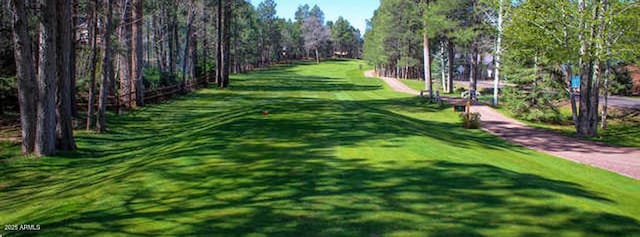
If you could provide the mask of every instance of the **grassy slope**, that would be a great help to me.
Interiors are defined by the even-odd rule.
[[[464,236],[545,235],[599,235],[640,234],[640,182],[598,169],[555,158],[510,144],[478,130],[469,131],[459,128],[456,114],[449,108],[439,108],[423,104],[415,98],[389,91],[379,80],[363,78],[356,62],[329,62],[324,64],[277,68],[233,77],[231,90],[205,89],[166,104],[148,107],[129,115],[110,118],[109,133],[101,135],[78,133],[80,150],[76,153],[41,159],[10,159],[0,163],[0,224],[42,224],[40,234],[55,236],[121,235],[320,236],[373,236],[460,235]],[[261,114],[265,110],[269,111],[268,117]]]

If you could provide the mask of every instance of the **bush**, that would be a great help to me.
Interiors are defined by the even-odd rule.
[[[466,128],[472,129],[476,129],[480,127],[481,123],[481,114],[476,112],[470,113],[467,117],[467,113],[465,112],[461,113],[460,112],[460,117],[463,123],[463,126]]]
[[[558,95],[551,92],[545,91],[530,92],[515,88],[505,88],[505,92],[504,96],[506,108],[517,118],[529,121],[541,122],[557,124],[563,122],[564,118],[557,106],[557,103],[562,100],[565,95]]]

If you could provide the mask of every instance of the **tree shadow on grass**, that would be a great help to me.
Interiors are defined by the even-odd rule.
[[[295,91],[326,91],[330,92],[343,91],[369,91],[378,90],[383,87],[379,85],[361,85],[350,83],[345,83],[343,79],[327,77],[306,76],[295,74],[290,74],[287,76],[281,76],[278,73],[278,76],[267,76],[269,80],[261,83],[234,85],[230,88],[235,91],[265,91],[272,92]],[[266,75],[260,74],[261,77]]]
[[[49,217],[32,220],[43,224],[43,234],[60,235],[115,233],[138,235],[243,235],[252,234],[272,236],[366,236],[405,233],[442,235],[447,233],[481,236],[483,231],[501,228],[513,228],[514,234],[530,231],[536,234],[553,234],[576,232],[588,235],[596,234],[609,236],[640,233],[639,223],[631,218],[612,214],[587,212],[563,205],[549,205],[537,203],[540,198],[567,195],[588,198],[599,198],[575,184],[510,171],[488,165],[462,164],[442,161],[401,168],[376,168],[359,159],[349,160],[336,159],[328,155],[290,152],[265,145],[272,152],[261,152],[260,157],[279,157],[247,160],[244,154],[232,154],[224,157],[229,163],[209,166],[195,173],[187,172],[191,165],[152,165],[141,171],[147,175],[158,175],[164,178],[158,185],[180,184],[175,189],[144,188],[147,184],[122,177],[115,178],[112,182],[125,183],[130,187],[116,193],[120,201],[117,207],[100,206],[85,210],[58,221],[50,221]],[[159,226],[145,226],[153,223],[163,223]],[[293,155],[283,157],[283,153]]]
[[[354,146],[367,140],[386,140],[414,136],[438,138],[458,147],[475,147],[480,144],[498,149],[515,149],[513,145],[480,133],[468,133],[453,123],[420,120],[393,112],[413,103],[411,99],[348,101],[332,101],[314,98],[275,98],[267,104],[274,114],[264,117],[259,112],[266,105],[232,105],[213,108],[206,105],[188,104],[147,111],[151,124],[135,123],[139,116],[124,116],[110,124],[110,133],[98,136],[84,135],[79,139],[96,147],[85,146],[75,155],[62,159],[63,164],[48,164],[38,167],[14,167],[13,174],[22,173],[20,169],[59,170],[63,175],[53,179],[47,176],[19,177],[18,183],[2,191],[25,194],[3,198],[3,202],[36,203],[46,199],[72,199],[95,188],[108,195],[97,199],[73,199],[77,204],[87,206],[60,213],[67,208],[63,205],[30,217],[29,222],[42,224],[42,235],[94,235],[106,233],[132,235],[245,235],[250,234],[274,236],[368,236],[399,234],[419,234],[480,236],[485,231],[513,228],[514,233],[546,234],[571,231],[587,234],[617,235],[640,233],[640,223],[628,217],[606,213],[586,212],[565,204],[551,205],[543,200],[564,196],[606,202],[611,201],[574,183],[550,179],[532,174],[520,173],[489,165],[427,160],[409,165],[391,160],[371,163],[370,158],[342,158],[335,155],[335,146]],[[243,95],[248,102],[261,99]],[[165,112],[172,116],[155,116]],[[98,204],[102,198],[106,199],[104,205]],[[122,149],[122,154],[115,153],[115,149]],[[436,106],[425,110],[440,110]],[[26,190],[38,190],[36,195]]]
[[[400,140],[421,137],[444,143],[461,151],[478,149],[523,150],[516,146],[479,131],[470,132],[446,120],[422,120],[404,113],[436,112],[450,108],[421,104],[417,98],[346,100],[285,96],[275,97],[253,93],[249,89],[240,93],[202,91],[174,101],[169,104],[147,108],[133,114],[109,120],[109,133],[100,135],[82,134],[77,137],[81,148],[78,152],[45,159],[39,163],[18,163],[0,166],[0,171],[8,181],[0,187],[0,213],[23,212],[6,221],[40,224],[42,229],[38,234],[46,236],[86,236],[110,234],[149,236],[165,235],[184,236],[323,236],[446,235],[481,236],[499,232],[508,235],[554,235],[571,234],[616,236],[640,234],[640,223],[632,217],[580,209],[570,201],[553,202],[562,199],[614,205],[615,201],[578,184],[511,170],[492,165],[454,162],[435,158],[406,161],[405,153],[355,153],[348,156],[336,154],[338,148],[366,149],[367,142]],[[306,85],[318,92],[326,89],[320,86]],[[27,232],[12,232],[12,236],[31,235]],[[261,115],[264,110],[271,111],[268,116]],[[426,157],[439,155],[422,153]]]

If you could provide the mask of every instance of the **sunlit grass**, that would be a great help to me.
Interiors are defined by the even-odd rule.
[[[640,182],[602,170],[570,162],[513,145],[479,130],[464,130],[451,108],[427,104],[417,98],[388,90],[380,80],[362,77],[358,61],[336,61],[319,64],[305,63],[233,76],[230,89],[204,89],[161,105],[150,106],[121,117],[110,117],[107,134],[78,133],[79,152],[40,159],[5,158],[15,156],[16,147],[1,146],[4,160],[0,164],[0,224],[41,224],[40,235],[51,236],[136,235],[209,236],[434,236],[619,235],[640,235]],[[26,235],[30,233],[5,232],[5,236]]]

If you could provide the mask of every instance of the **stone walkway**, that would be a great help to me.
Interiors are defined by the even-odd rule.
[[[507,117],[488,106],[484,105],[474,105],[471,111],[480,113],[482,121],[482,129],[507,140],[535,150],[543,152],[572,161],[597,167],[640,180],[640,149],[621,147],[615,147],[600,143],[565,136],[561,134],[541,129],[533,128],[511,118]],[[416,95],[420,95],[420,92],[409,88],[397,79],[383,77],[382,79],[395,91]],[[376,77],[373,71],[367,71],[364,76],[371,77]],[[456,100],[454,98],[442,98],[446,101]]]

